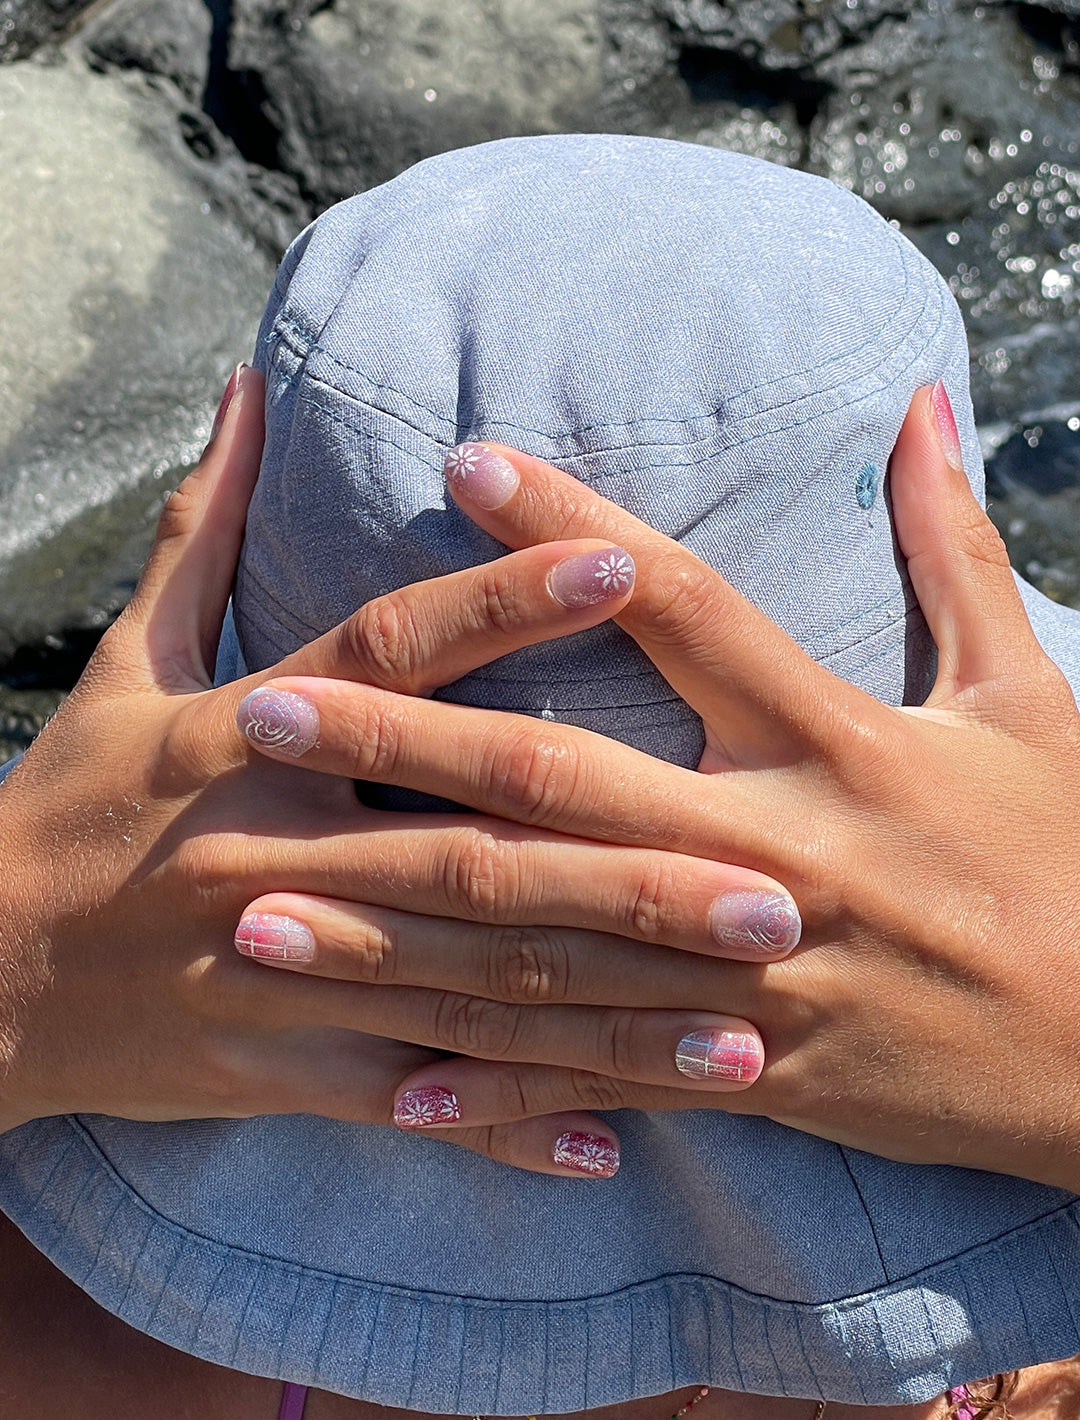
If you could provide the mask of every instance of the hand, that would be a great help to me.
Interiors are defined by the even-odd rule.
[[[777,891],[762,875],[644,849],[568,843],[551,834],[475,817],[377,813],[358,804],[352,784],[296,768],[297,734],[314,730],[293,701],[262,692],[266,674],[212,691],[209,678],[261,448],[262,377],[247,370],[201,465],[168,501],[151,557],[132,604],[104,639],[76,689],[1,790],[0,849],[5,871],[5,911],[0,924],[0,1129],[46,1114],[80,1111],[150,1119],[301,1111],[371,1122],[390,1121],[397,1081],[440,1051],[462,1048],[487,1015],[492,955],[460,948],[481,931],[444,917],[488,917],[500,923],[617,920],[626,932],[717,952],[715,899],[733,890]],[[595,540],[527,550],[496,563],[383,597],[275,669],[275,674],[367,680],[372,696],[423,692],[525,643],[594,625],[627,603],[629,582],[588,606],[566,593],[581,563],[613,549]],[[322,895],[323,925],[367,911],[369,954],[358,984],[321,978],[318,960],[306,976],[265,970],[233,948],[234,930],[247,954],[262,952],[281,923],[253,922],[245,909],[272,891]],[[599,1152],[611,1172],[615,1134],[605,1122],[577,1112],[457,1136],[496,1157],[551,1172],[586,1171]],[[394,971],[388,944],[403,901],[416,911],[409,946],[419,964],[414,981],[398,989],[361,984]],[[673,1011],[667,1029],[729,1028],[758,1044],[748,1023],[698,1011]],[[475,769],[456,773],[453,747],[428,746],[458,800],[476,796]],[[508,867],[522,891],[490,908],[491,873]],[[672,900],[639,924],[650,890],[661,880],[678,885]],[[277,745],[285,766],[254,753],[236,727],[240,706],[248,735]],[[586,1162],[557,1143],[569,1134],[594,1139]],[[499,717],[477,711],[470,724],[480,744]]]
[[[579,1106],[663,1109],[711,1105],[772,1119],[893,1158],[988,1168],[1074,1189],[1080,1186],[1080,1097],[1074,1037],[1080,1006],[1080,867],[1074,809],[1080,798],[1080,721],[1070,687],[1035,642],[998,536],[967,488],[943,391],[917,392],[889,467],[895,523],[916,591],[939,649],[939,677],[925,708],[887,708],[819,667],[707,566],[565,474],[509,449],[489,449],[505,466],[485,471],[475,499],[460,459],[452,488],[461,506],[485,529],[513,548],[564,537],[604,537],[628,549],[638,566],[637,591],[618,619],[705,722],[708,746],[698,775],[573,729],[507,717],[479,743],[469,731],[470,710],[427,702],[405,717],[401,702],[356,688],[325,687],[321,745],[304,762],[325,771],[379,778],[389,765],[395,782],[461,796],[460,774],[441,776],[425,745],[450,746],[474,787],[466,801],[487,813],[614,844],[648,844],[695,857],[720,857],[787,884],[806,924],[798,952],[764,966],[680,958],[704,1005],[752,1020],[764,1038],[768,1063],[754,1085],[739,1093],[704,1097],[700,1078],[679,1082],[670,1041],[623,1021],[619,1059],[600,1075],[577,1037],[557,1027],[557,1007],[518,1008],[512,1039],[477,1040],[471,1053],[498,1060],[440,1061],[408,1079],[402,1089],[452,1089],[466,1126]],[[358,743],[350,720],[359,714],[365,733]]]

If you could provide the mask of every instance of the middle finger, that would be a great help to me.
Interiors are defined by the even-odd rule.
[[[275,891],[313,893],[392,909],[407,903],[411,913],[492,924],[559,926],[600,932],[713,956],[761,957],[761,947],[781,955],[796,942],[800,923],[794,900],[779,883],[761,873],[680,853],[570,839],[486,817],[367,813],[374,826],[365,831],[283,840],[278,859],[246,877],[250,896]],[[212,859],[227,876],[233,855],[216,851]]]
[[[674,960],[666,950],[600,932],[532,925],[490,926],[313,896],[278,893],[259,898],[246,909],[235,934],[236,950],[260,964],[336,979],[378,985],[404,985],[456,990],[493,1000],[521,1004],[586,1004],[690,1008],[743,995],[729,970],[705,957],[690,953]],[[790,947],[784,942],[746,949],[741,958],[761,962],[779,960]],[[768,924],[773,941],[791,926],[785,914]]]

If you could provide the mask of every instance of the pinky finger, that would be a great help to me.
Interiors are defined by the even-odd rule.
[[[497,1161],[533,1172],[569,1178],[609,1179],[618,1171],[620,1163],[619,1141],[611,1127],[595,1116],[581,1113],[568,1113],[519,1121],[508,1124],[453,1129],[424,1126],[423,1132],[448,1142],[463,1146]],[[421,1126],[398,1124],[412,1132]]]

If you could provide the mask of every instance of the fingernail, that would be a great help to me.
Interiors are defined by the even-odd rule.
[[[680,1072],[691,1078],[749,1082],[757,1078],[763,1066],[762,1050],[759,1040],[752,1034],[723,1030],[703,1030],[690,1033],[679,1042],[675,1054],[675,1063]]]
[[[712,934],[719,944],[729,949],[744,952],[754,957],[771,957],[790,951],[799,942],[801,931],[801,918],[794,902],[787,894],[765,890],[733,890],[719,895],[712,904],[710,919]]]
[[[320,717],[314,703],[301,695],[276,689],[258,688],[244,698],[237,710],[237,724],[244,737],[255,746],[274,749],[297,759],[317,744]]]
[[[254,913],[246,915],[240,920],[234,938],[236,949],[242,954],[257,959],[287,961],[311,961],[315,953],[315,940],[311,929],[304,923],[285,915]]]
[[[242,372],[249,367],[242,361],[237,366],[230,377],[219,405],[212,427],[208,442],[212,443],[220,430],[237,389]]]
[[[520,481],[517,471],[508,461],[479,443],[464,443],[453,448],[446,458],[444,466],[445,476],[453,488],[485,510],[494,510],[503,506],[517,491]]]
[[[426,1086],[405,1091],[397,1100],[394,1107],[393,1120],[398,1127],[409,1129],[429,1127],[457,1122],[461,1117],[460,1105],[456,1096],[452,1091],[439,1086]]]
[[[958,430],[949,397],[942,381],[938,380],[932,390],[931,401],[943,453],[950,466],[957,471],[963,471],[963,458]]]
[[[568,557],[553,566],[548,575],[548,586],[554,598],[562,605],[570,609],[585,608],[624,596],[634,584],[635,567],[631,556],[620,547],[613,546],[599,551]]]
[[[568,1132],[561,1135],[556,1141],[553,1152],[553,1161],[558,1165],[593,1176],[610,1178],[617,1172],[620,1164],[620,1155],[617,1146],[606,1137],[583,1132]]]

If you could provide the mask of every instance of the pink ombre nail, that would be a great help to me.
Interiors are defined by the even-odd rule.
[[[451,1090],[438,1086],[427,1086],[407,1090],[397,1100],[394,1107],[393,1118],[395,1125],[404,1129],[424,1128],[457,1122],[462,1116],[457,1096]]]
[[[503,506],[517,491],[520,481],[517,471],[507,460],[478,443],[463,443],[452,449],[445,459],[444,474],[452,488],[484,510],[495,510]]]
[[[310,928],[304,923],[285,915],[258,913],[244,915],[238,925],[234,938],[235,947],[241,954],[257,959],[283,961],[311,961],[315,953],[315,938]]]
[[[726,1030],[702,1030],[690,1033],[679,1042],[675,1054],[675,1063],[679,1071],[690,1078],[723,1080],[744,1083],[751,1082],[759,1075],[763,1065],[763,1056],[760,1041],[752,1034]]]
[[[713,936],[719,944],[751,959],[772,958],[790,951],[798,943],[801,932],[801,919],[793,900],[787,894],[766,890],[735,890],[723,893],[716,898],[710,911],[710,923]]]
[[[938,380],[932,390],[931,401],[943,453],[950,466],[957,471],[963,471],[963,458],[959,435],[949,396],[942,381]]]
[[[248,368],[242,361],[234,370],[227,384],[215,416],[208,442],[208,447],[220,431],[230,405],[238,387],[242,372]]]
[[[251,744],[264,749],[272,749],[296,759],[317,745],[320,716],[313,702],[297,694],[271,688],[257,688],[244,698],[237,710],[237,722],[239,730]]]
[[[592,1176],[610,1178],[619,1170],[620,1156],[617,1146],[606,1137],[584,1132],[569,1131],[563,1134],[556,1140],[553,1152],[553,1161],[558,1165]]]
[[[548,587],[555,600],[568,609],[581,609],[623,597],[633,587],[635,567],[631,556],[621,548],[613,546],[602,550],[565,558],[550,569],[548,576]]]

